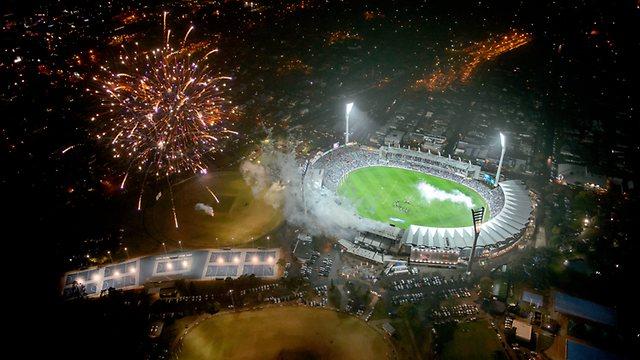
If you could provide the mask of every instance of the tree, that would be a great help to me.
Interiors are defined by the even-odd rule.
[[[480,293],[483,298],[487,298],[491,297],[492,293],[493,281],[490,277],[485,276],[480,279],[479,285],[480,287]]]
[[[328,296],[328,300],[331,305],[336,308],[339,309],[341,308],[342,299],[342,295],[339,289],[332,284],[331,288],[329,289]]]

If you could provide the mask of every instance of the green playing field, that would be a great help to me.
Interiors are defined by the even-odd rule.
[[[468,226],[472,225],[470,208],[486,207],[485,222],[490,217],[488,207],[484,199],[474,190],[456,182],[414,171],[397,168],[380,166],[375,166],[358,169],[348,174],[343,180],[338,189],[338,193],[351,201],[360,216],[406,228],[411,224],[416,225],[447,228]]]

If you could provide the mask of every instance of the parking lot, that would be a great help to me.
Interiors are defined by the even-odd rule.
[[[314,286],[329,285],[333,279],[335,284],[341,283],[338,274],[338,269],[342,267],[342,261],[339,250],[332,248],[329,252],[325,254],[315,251],[311,256],[300,268],[300,276],[305,280],[309,282]]]

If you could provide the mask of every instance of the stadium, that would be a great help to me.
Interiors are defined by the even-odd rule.
[[[476,255],[485,256],[507,248],[521,237],[530,221],[533,208],[528,191],[520,181],[512,180],[502,181],[495,187],[483,181],[480,166],[458,159],[406,148],[385,146],[376,148],[351,144],[347,146],[336,146],[329,151],[318,153],[308,163],[305,170],[303,183],[305,196],[309,198],[316,196],[329,197],[334,196],[337,203],[354,211],[354,220],[348,227],[358,233],[353,239],[339,239],[340,243],[347,252],[381,264],[392,257],[409,255],[412,262],[446,266],[458,264],[470,255],[474,238],[473,222],[470,209],[486,208],[476,249]]]

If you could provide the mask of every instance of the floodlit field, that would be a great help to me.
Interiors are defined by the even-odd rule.
[[[274,307],[260,310],[218,315],[204,321],[191,330],[184,338],[180,356],[180,360],[205,359],[378,359],[388,359],[392,352],[391,346],[385,338],[360,320],[354,317],[328,310],[304,307]]]
[[[478,208],[484,206],[487,210],[485,214],[485,222],[489,217],[488,207],[484,199],[474,190],[456,182],[414,171],[390,167],[375,166],[358,169],[348,174],[343,180],[338,189],[338,193],[350,200],[361,216],[405,228],[412,224],[417,225],[446,228],[451,227],[460,227],[472,225],[470,208]]]

